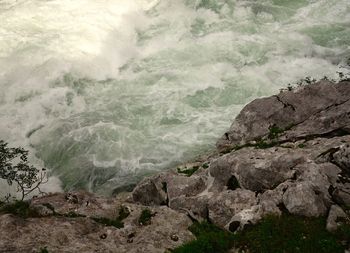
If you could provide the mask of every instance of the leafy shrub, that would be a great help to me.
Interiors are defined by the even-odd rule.
[[[7,143],[0,139],[0,178],[6,180],[9,185],[13,185],[14,183],[17,187],[17,191],[21,193],[21,200],[24,200],[24,198],[37,189],[41,193],[39,186],[43,183],[47,182],[46,172],[44,168],[40,170],[31,165],[28,164],[28,151],[20,147],[16,148],[9,148]],[[12,196],[8,195],[7,200]]]

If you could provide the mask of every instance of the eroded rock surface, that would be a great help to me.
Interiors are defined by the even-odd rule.
[[[102,252],[163,252],[167,249],[172,249],[194,238],[188,229],[192,222],[184,213],[178,212],[163,206],[149,207],[127,202],[127,196],[111,199],[96,196],[92,194],[83,192],[67,194],[59,193],[32,200],[30,208],[42,210],[43,206],[49,206],[49,210],[53,211],[57,214],[51,213],[42,217],[22,218],[9,214],[0,215],[0,252],[37,252],[46,247],[49,252]],[[115,219],[118,215],[120,208],[126,208],[130,214],[122,222],[124,227],[120,228],[106,225],[102,222],[97,222],[92,218],[102,218]],[[149,209],[152,214],[150,222],[142,226],[139,221],[141,214],[144,209]]]

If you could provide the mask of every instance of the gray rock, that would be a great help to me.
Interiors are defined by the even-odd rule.
[[[210,196],[206,195],[202,195],[204,196],[200,196],[190,197],[182,196],[172,199],[170,203],[169,204],[170,208],[183,212],[187,213],[192,219],[199,221],[203,221],[207,219],[208,219],[209,214],[208,207],[208,203]]]
[[[241,186],[246,189],[259,192],[274,188],[281,183],[293,177],[295,173],[293,169],[296,165],[304,160],[303,155],[286,151],[277,152],[273,150],[266,150],[259,153],[265,152],[261,157],[260,154],[256,155],[251,159],[244,160],[242,159],[240,163],[237,164],[236,169],[237,178]]]
[[[338,184],[333,192],[333,198],[336,203],[340,205],[350,206],[350,183],[347,183],[343,184]]]
[[[306,120],[296,126],[289,131],[286,131],[284,135],[279,139],[284,140],[289,140],[305,138],[309,136],[330,136],[341,135],[345,133],[350,133],[350,131],[346,130],[350,123],[349,111],[350,105],[350,100],[348,99],[345,103],[335,104],[311,116]]]
[[[294,166],[306,160],[308,158],[302,152],[279,148],[261,149],[247,148],[223,156],[212,162],[210,169],[210,174],[216,179],[213,185],[213,189],[218,190],[222,190],[232,175],[235,175],[241,187],[253,191],[262,191],[275,188],[277,185],[294,176]]]
[[[307,182],[300,182],[288,187],[286,191],[283,196],[283,202],[288,211],[293,214],[305,216],[310,217],[315,217],[322,216],[326,214],[328,209],[321,194],[315,190],[311,183]]]
[[[249,209],[245,209],[233,216],[229,223],[226,225],[225,229],[230,230],[228,231],[234,232],[238,230],[242,230],[246,225],[256,224],[263,216],[262,212],[261,211],[261,207],[258,205],[254,205],[256,206],[253,206]]]
[[[32,208],[37,208],[47,202],[62,214],[69,211],[78,214],[84,214],[88,216],[73,218],[61,216],[46,216],[42,218],[31,218],[25,219],[11,215],[0,214],[0,252],[39,252],[41,248],[46,247],[49,252],[92,252],[131,252],[135,253],[148,252],[157,252],[161,253],[175,248],[195,238],[188,229],[192,222],[187,215],[164,206],[156,207],[149,207],[125,202],[126,196],[111,199],[99,197],[88,193],[80,192],[70,194],[78,197],[78,201],[68,201],[65,194],[55,194],[35,199],[31,203]],[[99,217],[116,218],[121,205],[127,205],[130,212],[129,216],[123,220],[124,227],[119,229],[96,222],[89,217]],[[147,208],[154,214],[149,225],[141,226],[138,221],[142,211]],[[89,200],[90,204],[86,205],[85,200]]]
[[[247,190],[239,189],[235,189],[237,190],[231,191],[230,190],[221,192],[210,199],[208,204],[209,214],[209,219],[215,224],[219,226],[224,227],[231,219],[234,215],[245,209],[249,209],[253,206],[257,204],[257,200],[254,192]]]
[[[347,217],[346,213],[338,206],[336,205],[332,205],[330,209],[329,214],[327,219],[327,223],[326,227],[328,231],[332,232],[336,231],[340,224],[341,225],[343,222]]]
[[[270,215],[268,214],[277,215],[281,215],[283,210],[279,209],[281,205],[283,208],[283,195],[291,184],[293,183],[291,181],[287,181],[279,185],[274,189],[272,190],[268,190],[263,193],[258,195],[259,203],[261,211],[263,215]]]
[[[184,176],[180,175],[182,176],[174,176],[168,180],[167,181],[167,190],[169,201],[173,199],[183,195],[187,197],[194,196],[200,193],[205,190],[206,186],[206,178],[202,176],[198,176],[194,175],[190,177]]]
[[[350,175],[350,144],[348,143],[349,144],[345,144],[340,147],[339,151],[335,152],[333,155],[334,162],[345,171],[347,171]],[[350,119],[350,116],[349,117]]]
[[[135,202],[140,203],[144,205],[166,205],[167,203],[167,194],[165,189],[164,188],[164,184],[166,181],[163,176],[165,174],[161,174],[154,177],[147,178],[145,179],[140,183],[136,186],[132,193],[133,199]]]
[[[239,114],[234,121],[228,132],[216,143],[219,150],[223,150],[228,146],[241,145],[266,135],[269,133],[269,127],[276,126],[280,129],[290,129],[286,133],[289,137],[283,139],[288,139],[317,134],[323,134],[337,130],[341,128],[345,130],[348,129],[350,121],[349,112],[349,107],[350,87],[349,82],[342,82],[338,84],[333,84],[327,81],[321,81],[315,84],[308,85],[301,89],[294,91],[287,91],[274,96],[255,100],[246,106]],[[294,126],[299,127],[294,132]]]
[[[295,167],[298,175],[297,180],[299,182],[306,182],[312,186],[314,192],[318,194],[322,198],[324,203],[328,203],[325,205],[329,206],[331,202],[331,197],[329,191],[331,184],[329,178],[326,173],[329,175],[337,172],[340,170],[335,166],[329,163],[323,164],[317,164],[313,162],[300,164]]]

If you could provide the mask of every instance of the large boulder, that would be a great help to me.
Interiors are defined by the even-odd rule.
[[[243,109],[236,118],[230,128],[217,143],[217,147],[221,150],[231,146],[240,145],[253,141],[269,134],[269,129],[273,126],[285,131],[285,135],[290,139],[314,135],[323,135],[340,129],[347,131],[350,122],[349,109],[350,86],[349,82],[343,82],[336,84],[326,81],[321,81],[296,90],[283,92],[277,95],[266,98],[256,99],[245,107]]]
[[[288,211],[293,214],[298,215],[310,217],[315,217],[322,216],[326,215],[328,209],[324,200],[323,196],[316,190],[314,188],[311,183],[307,182],[302,182],[300,183],[294,183],[294,185],[288,187],[286,191],[283,196],[283,202]]]
[[[215,179],[213,186],[214,189],[222,189],[222,187],[226,186],[230,178],[234,175],[237,179],[241,187],[248,190],[261,192],[270,189],[274,188],[281,183],[293,177],[295,172],[293,168],[298,164],[306,161],[307,157],[303,152],[280,148],[262,149],[246,148],[223,156],[212,162],[210,169],[210,175],[214,177]]]
[[[215,224],[219,226],[224,227],[231,219],[234,215],[245,209],[249,209],[253,206],[257,204],[257,200],[254,192],[247,190],[237,189],[233,191],[229,190],[221,192],[214,197],[210,199],[208,204],[209,214],[209,219]]]

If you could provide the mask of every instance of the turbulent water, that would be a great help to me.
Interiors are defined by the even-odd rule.
[[[326,75],[333,77],[350,55],[350,0],[344,0],[93,0],[0,0],[0,137],[14,146],[21,145],[32,151],[31,163],[49,168],[53,177],[48,187],[55,191],[60,185],[65,190],[83,188],[108,195],[116,188],[131,184],[143,176],[161,170],[211,149],[243,105],[255,98],[273,94],[281,88],[306,76],[320,78]]]

